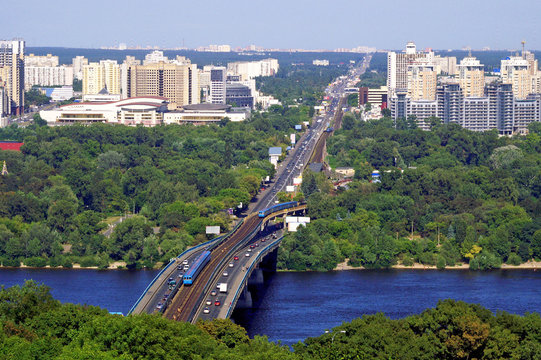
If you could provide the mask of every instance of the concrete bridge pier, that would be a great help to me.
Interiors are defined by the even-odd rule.
[[[253,306],[253,302],[251,292],[247,289],[249,288],[245,287],[242,292],[238,300],[235,308],[252,308]]]
[[[262,269],[258,267],[259,268],[254,269],[248,281],[248,284],[251,285],[262,285],[264,284],[264,280],[263,271]]]

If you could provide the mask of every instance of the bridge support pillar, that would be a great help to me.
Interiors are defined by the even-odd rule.
[[[242,292],[237,302],[236,308],[252,308],[253,304],[252,296],[250,291],[249,291],[247,287],[245,287]]]
[[[258,268],[254,269],[248,281],[250,285],[262,285],[264,282],[263,271],[261,268]]]

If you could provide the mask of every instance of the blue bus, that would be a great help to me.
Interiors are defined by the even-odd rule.
[[[298,205],[298,202],[285,202],[287,203],[278,204],[263,210],[259,210],[258,217],[263,218],[272,213],[278,211],[289,208],[294,207]]]
[[[183,285],[191,285],[196,278],[200,272],[210,260],[211,251],[204,251],[196,258],[188,271],[184,274],[183,279]]]

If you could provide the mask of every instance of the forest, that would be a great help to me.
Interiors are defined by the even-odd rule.
[[[345,187],[335,188],[325,175],[305,172],[301,189],[307,201],[311,223],[296,233],[286,235],[279,252],[278,265],[281,269],[302,270],[330,270],[347,258],[350,265],[368,268],[387,268],[397,264],[407,266],[417,263],[443,268],[463,264],[474,270],[499,268],[504,263],[516,265],[541,257],[541,123],[531,123],[528,136],[501,137],[495,132],[476,133],[466,130],[455,124],[442,125],[434,118],[432,131],[417,130],[413,121],[399,121],[395,127],[391,119],[363,122],[348,114],[343,120],[343,128],[334,132],[327,142],[328,160],[333,167],[346,166],[355,168],[355,178]],[[374,169],[381,173],[381,182],[373,181],[371,174]]]
[[[5,159],[9,174],[0,177],[0,263],[6,266],[18,266],[21,262],[29,266],[71,266],[74,262],[84,266],[106,267],[114,261],[123,261],[130,267],[149,267],[178,255],[187,247],[207,240],[205,225],[219,225],[222,231],[227,231],[233,222],[228,209],[239,211],[245,209],[259,189],[263,178],[274,175],[274,168],[268,160],[268,146],[288,146],[287,136],[296,125],[308,120],[309,106],[291,108],[275,106],[265,113],[255,112],[250,120],[243,123],[235,123],[225,120],[218,125],[199,127],[188,125],[159,126],[152,128],[107,125],[51,127],[34,125],[26,128],[11,126],[0,130],[0,139],[24,141],[21,152],[0,151],[0,165]],[[110,222],[126,214],[132,216],[115,227],[110,237],[105,234]]]
[[[201,321],[194,325],[188,323],[171,321],[155,315],[131,315],[127,317],[108,314],[106,310],[86,305],[62,304],[53,298],[46,286],[29,281],[22,286],[0,289],[0,358],[13,360],[26,359],[52,360],[115,359],[258,359],[264,360],[281,359],[471,359],[539,359],[541,355],[541,318],[536,312],[522,316],[499,312],[495,315],[481,306],[448,300],[440,301],[435,308],[426,309],[423,313],[396,320],[389,319],[384,314],[366,315],[332,329],[327,333],[293,345],[293,349],[271,342],[265,337],[256,336],[250,340],[245,329],[227,320]]]

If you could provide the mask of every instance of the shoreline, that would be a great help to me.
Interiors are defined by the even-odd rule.
[[[532,270],[537,271],[537,269],[541,269],[541,261],[533,261],[531,260],[527,262],[519,265],[502,264],[500,268],[495,270]],[[387,269],[410,270],[439,270],[436,265],[426,265],[418,263],[415,263],[411,266],[407,266],[400,264],[394,265]],[[338,264],[332,271],[364,270],[368,270],[362,266],[358,267],[354,267],[347,264],[348,258],[343,262]],[[447,270],[470,270],[468,263],[462,263],[454,267],[447,266],[440,271]],[[474,270],[477,271],[484,271],[482,270]]]
[[[41,269],[64,270],[97,270],[101,271],[120,270],[120,271],[127,270],[132,270],[127,268],[126,267],[126,263],[122,262],[115,262],[110,264],[107,268],[100,268],[97,266],[83,267],[77,263],[72,264],[72,267],[64,267],[62,266],[52,267],[49,265],[42,267],[37,267],[29,266],[22,264],[22,262],[20,266],[8,266],[0,265],[0,269]],[[133,269],[136,270],[160,270],[161,268],[149,268]]]

